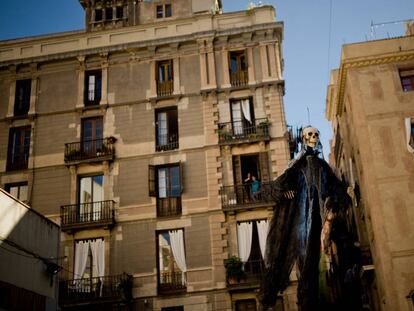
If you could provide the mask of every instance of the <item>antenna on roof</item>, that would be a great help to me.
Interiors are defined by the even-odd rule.
[[[376,29],[380,27],[384,27],[390,25],[394,25],[403,24],[407,23],[412,22],[412,19],[408,19],[404,20],[390,21],[387,22],[375,23],[372,21],[371,20],[370,33],[371,39],[376,39],[376,35],[375,30]],[[387,32],[387,37],[389,38],[391,37],[388,31]]]

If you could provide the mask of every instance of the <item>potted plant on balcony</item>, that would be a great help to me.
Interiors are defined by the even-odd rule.
[[[258,126],[258,135],[263,136],[268,136],[269,131],[269,127],[270,123],[267,119],[262,121],[261,121]]]
[[[243,263],[239,257],[237,256],[232,256],[227,259],[224,260],[224,265],[226,269],[226,274],[227,282],[230,284],[235,284],[239,283],[243,280],[245,279],[245,273],[243,269]]]

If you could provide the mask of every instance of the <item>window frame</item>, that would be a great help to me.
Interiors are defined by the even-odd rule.
[[[160,19],[171,18],[173,15],[172,3],[168,2],[169,3],[164,3],[156,5],[155,8],[155,17],[156,19]]]
[[[156,151],[163,151],[170,150],[179,149],[179,134],[178,113],[178,109],[175,105],[171,107],[163,108],[155,110],[155,139]],[[165,143],[161,144],[163,139],[162,139],[160,131],[159,117],[161,113],[166,113],[166,121],[165,119],[166,125],[166,139]]]
[[[102,8],[95,8],[94,11],[94,22],[97,23],[103,22],[103,12]],[[99,19],[97,19],[97,16],[99,16]]]
[[[113,8],[114,7],[106,7],[105,10],[105,21],[112,21],[114,19]],[[107,16],[110,15],[110,18]]]
[[[28,161],[30,154],[31,132],[31,127],[29,124],[28,126],[12,127],[9,131],[8,149],[6,170],[8,171],[15,170],[28,169]],[[15,137],[16,133],[19,133],[19,141],[20,143],[18,148],[17,157],[16,152],[15,148],[16,146],[14,143],[16,138]],[[23,157],[23,161],[21,160],[17,161],[17,165],[15,162],[21,157]],[[28,139],[27,144],[25,143]]]
[[[18,79],[20,80],[16,80],[15,92],[14,107],[14,116],[23,116],[27,115],[30,109],[31,88],[32,84],[32,79]],[[22,93],[21,97],[20,95],[20,90]]]
[[[401,85],[402,91],[405,93],[414,91],[414,68],[402,68],[404,69],[399,69],[399,77]]]
[[[89,70],[85,71],[84,92],[84,106],[87,107],[95,106],[99,106],[102,96],[102,70],[98,69],[99,70]],[[90,77],[91,77],[94,76],[95,78],[93,93],[94,98],[93,99],[89,99],[89,94],[92,90],[89,89],[90,83]]]
[[[11,188],[16,187],[18,188],[17,193],[18,191],[16,198],[23,202],[28,202],[29,197],[28,196],[28,182],[26,181],[22,181],[24,182],[10,183],[5,184],[4,188],[10,195],[14,195],[10,192],[11,190]],[[24,201],[21,197],[21,187],[22,187],[25,186],[27,187],[26,192],[26,198]]]

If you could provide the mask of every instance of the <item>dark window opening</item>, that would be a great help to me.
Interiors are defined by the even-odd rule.
[[[163,18],[163,5],[157,5],[156,8],[156,17],[159,18]]]
[[[410,133],[411,133],[410,137],[410,141],[409,142],[410,146],[414,148],[414,122],[411,122],[411,129]]]
[[[412,91],[414,90],[414,69],[403,69],[405,70],[400,70],[399,73],[403,91],[405,92]]]
[[[5,186],[5,190],[13,196],[21,201],[26,202],[27,202],[28,198],[28,183],[26,182],[21,182],[23,183],[7,184]]]
[[[230,61],[229,67],[230,75],[230,81],[233,86],[238,86],[247,84],[248,81],[247,60],[246,56],[245,51],[233,51],[235,52],[230,52],[230,57],[229,55]]]
[[[149,166],[149,196],[157,196],[157,217],[181,215],[181,195],[183,190],[182,169],[182,163],[178,164],[165,166]]]
[[[82,122],[81,145],[81,151],[82,155],[87,156],[94,156],[98,153],[103,151],[104,144],[103,143],[103,120],[101,116],[96,118],[91,118],[83,119]]]
[[[90,72],[85,72],[85,86],[84,100],[85,106],[88,106],[99,105],[101,98],[101,88],[102,78],[101,71],[88,71]]]
[[[105,9],[105,18],[108,22],[109,21],[113,19],[113,8],[111,7],[109,7]]]
[[[156,111],[156,151],[160,151],[178,149],[179,144],[178,135],[178,117],[177,108],[175,107],[164,110]]]
[[[172,94],[174,85],[173,80],[173,64],[172,60],[166,60],[164,61],[159,61],[157,64],[157,94],[160,96],[167,96]]]
[[[102,21],[103,16],[102,15],[102,10],[100,9],[96,9],[95,12],[95,22],[99,22]]]
[[[176,306],[174,307],[167,307],[161,308],[161,311],[184,311],[184,310],[183,306]]]
[[[123,7],[116,7],[116,18],[119,19],[123,18]]]
[[[17,80],[16,83],[15,101],[14,110],[14,114],[15,116],[19,116],[26,115],[28,112],[30,107],[31,85],[31,79],[26,79],[24,80]]]
[[[165,17],[171,17],[172,15],[172,9],[171,4],[166,4],[165,7]]]
[[[11,128],[9,134],[8,153],[7,170],[13,170],[26,169],[28,166],[28,162],[30,146],[31,127],[28,126],[21,127]]]
[[[253,299],[247,299],[245,300],[240,300],[236,301],[235,305],[236,307],[236,311],[256,311],[256,301]]]

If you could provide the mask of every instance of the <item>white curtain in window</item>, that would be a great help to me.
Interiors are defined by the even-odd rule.
[[[93,262],[93,266],[96,267],[97,271],[97,275],[100,279],[101,282],[100,287],[100,295],[102,295],[102,289],[104,277],[105,261],[104,262],[105,257],[104,250],[104,240],[102,239],[96,239],[98,240],[88,242],[90,243],[90,244],[92,255]]]
[[[79,279],[83,276],[85,269],[88,257],[89,247],[89,241],[80,241],[75,244],[75,260],[74,275],[74,279]]]
[[[94,75],[90,75],[89,77],[88,90],[88,99],[89,101],[93,101],[95,98],[95,77]]]
[[[262,256],[263,260],[265,256],[266,245],[266,241],[268,232],[268,221],[266,220],[256,221],[257,227],[259,240],[259,244]]]
[[[405,119],[406,137],[407,147],[407,148],[410,153],[414,153],[414,148],[410,145],[411,135],[411,126],[412,122],[410,117],[406,118]]]
[[[164,168],[162,169],[158,169],[158,197],[161,198],[166,198],[167,196],[167,182],[166,169]]]
[[[250,103],[249,99],[243,99],[245,100],[241,100],[241,105],[244,117],[249,123],[252,123],[251,116],[250,107]]]
[[[251,249],[252,241],[252,232],[253,226],[252,222],[242,222],[237,225],[238,245],[239,255],[242,262],[247,262],[248,258],[249,258]]]
[[[239,135],[243,134],[242,118],[242,114],[240,104],[240,102],[236,102],[232,103],[232,109],[233,127],[233,131],[235,135]]]
[[[185,254],[184,245],[183,230],[181,229],[179,230],[175,230],[169,231],[169,234],[172,252],[174,257],[175,261],[182,272],[182,277],[183,285],[185,282],[185,273],[187,270]]]

